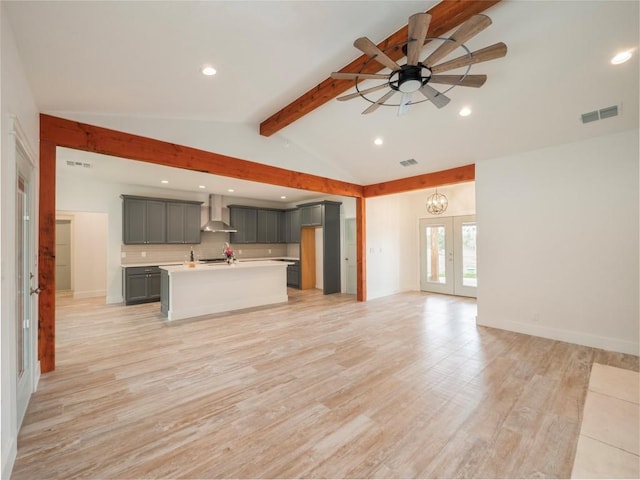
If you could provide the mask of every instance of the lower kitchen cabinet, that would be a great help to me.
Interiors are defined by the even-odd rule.
[[[287,270],[287,286],[298,288],[300,288],[300,262],[298,261],[293,264],[288,265]]]
[[[130,305],[142,303],[155,302],[160,300],[161,277],[159,267],[154,266],[148,267],[127,267],[123,268],[123,286],[125,305]]]

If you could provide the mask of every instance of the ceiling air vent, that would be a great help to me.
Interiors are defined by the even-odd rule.
[[[410,159],[402,161],[398,162],[404,167],[407,167],[412,165],[416,165],[417,163],[418,162],[414,159]]]
[[[617,104],[613,106],[609,107],[599,110],[600,118],[601,119],[603,119],[617,116],[618,114],[618,109]]]
[[[618,115],[618,105],[607,107],[602,109],[586,113],[581,115],[582,123],[587,123],[603,119],[614,117]]]
[[[75,161],[67,160],[66,165],[70,167],[81,167],[85,168],[90,169],[92,168],[92,164],[84,162],[79,162]]]

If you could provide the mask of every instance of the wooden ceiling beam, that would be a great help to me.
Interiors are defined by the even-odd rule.
[[[329,77],[265,120],[260,125],[260,134],[264,136],[270,136],[343,93],[353,87],[353,80],[336,80]],[[428,36],[442,36],[474,15],[483,12],[501,0],[444,0],[426,12],[432,15]],[[404,57],[401,47],[407,40],[409,27],[405,26],[378,44],[379,48],[383,50],[390,58],[396,61]],[[370,57],[363,54],[340,70],[340,72],[355,73],[377,73],[385,68],[373,60],[363,67]]]
[[[399,193],[459,183],[467,182],[475,180],[475,164],[468,165],[426,174],[364,186],[363,190],[365,198]]]
[[[109,155],[167,166],[245,180],[336,195],[358,197],[362,196],[362,186],[346,182],[272,166],[162,141],[90,125],[44,114],[40,114],[40,142],[50,142],[59,146]]]

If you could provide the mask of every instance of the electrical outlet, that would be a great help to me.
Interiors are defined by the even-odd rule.
[[[121,252],[121,258],[126,258],[126,252]]]
[[[241,255],[242,254],[242,250],[238,250],[238,254]]]
[[[146,256],[146,251],[142,251],[144,252],[141,252],[141,257],[145,258]]]
[[[272,250],[270,249],[268,249],[268,254],[271,254],[272,252]]]

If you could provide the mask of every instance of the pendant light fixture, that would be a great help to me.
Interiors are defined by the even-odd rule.
[[[448,201],[447,197],[443,194],[438,193],[437,187],[435,193],[428,197],[426,205],[427,211],[431,214],[435,215],[439,215],[445,212],[448,205]]]

